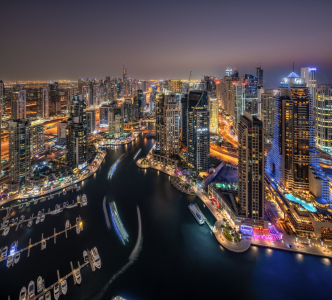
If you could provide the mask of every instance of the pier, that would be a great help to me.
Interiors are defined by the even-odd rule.
[[[51,236],[44,238],[42,233],[42,238],[41,240],[37,242],[32,244],[31,242],[31,238],[29,239],[29,243],[28,247],[26,247],[20,250],[15,252],[15,254],[17,253],[21,253],[25,251],[28,251],[28,255],[27,256],[29,257],[31,248],[42,244],[43,241],[47,241],[53,239],[54,239],[54,243],[56,244],[56,240],[57,236],[61,235],[61,234],[65,233],[67,238],[67,231],[68,231],[77,227],[78,226],[80,227],[80,231],[83,231],[83,221],[82,223],[81,218],[79,215],[78,220],[75,225],[71,226],[73,225],[70,224],[69,228],[65,228],[63,231],[57,232],[56,231],[55,227],[54,230],[54,234]],[[8,254],[7,256],[0,258],[0,262],[5,260],[8,258]]]

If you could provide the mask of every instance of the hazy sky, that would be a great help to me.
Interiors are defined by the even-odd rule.
[[[264,69],[264,79],[268,87],[278,86],[280,80],[292,70],[292,62],[295,61],[295,70],[299,73],[300,67],[313,66],[318,68],[318,83],[332,83],[332,0],[285,0],[273,1],[269,0],[231,1],[216,0],[156,1],[88,1],[84,0],[50,1],[21,1],[2,1],[0,8],[0,80],[41,80],[76,79],[80,77],[92,77],[103,78],[107,76],[122,77],[122,64],[125,63],[130,78],[143,79],[187,79],[191,70],[194,79],[200,79],[203,74],[221,77],[225,75],[225,68],[229,66],[238,69],[241,75],[255,72],[255,67],[260,66]]]

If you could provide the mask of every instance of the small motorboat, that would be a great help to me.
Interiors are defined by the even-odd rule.
[[[27,292],[26,287],[22,287],[21,291],[20,292],[19,300],[27,300]]]
[[[20,222],[20,223],[24,221],[25,217],[26,216],[22,215],[19,220]]]
[[[43,213],[41,211],[38,211],[38,216],[39,216]]]
[[[38,202],[38,200],[35,200],[34,202],[35,206]]]
[[[80,234],[80,228],[79,224],[77,224],[76,229],[76,233],[79,234]]]
[[[22,208],[23,210],[23,204],[20,204],[18,208],[21,210]]]
[[[81,284],[82,279],[81,276],[80,269],[78,268],[77,270],[76,268],[74,272],[75,280],[78,285]]]
[[[66,295],[67,291],[67,283],[66,279],[63,279],[60,284],[62,294]]]
[[[63,208],[65,208],[67,204],[66,203],[65,201],[63,204]]]
[[[9,224],[9,220],[7,219],[4,224],[4,227],[7,227]]]
[[[100,269],[101,267],[101,260],[98,252],[96,247],[95,247],[90,251],[92,252],[90,252],[92,256],[92,260],[96,268]]]
[[[18,222],[18,217],[16,217],[14,223],[15,224],[19,223]]]
[[[1,249],[0,259],[1,258],[2,259],[6,257],[7,255],[8,248],[6,245],[5,247]]]
[[[14,263],[17,264],[19,262],[20,258],[20,254],[18,251],[15,255],[14,259]]]
[[[57,300],[58,300],[60,295],[59,285],[57,282],[54,287],[54,298]]]
[[[83,252],[83,257],[85,262],[87,262],[89,260],[88,253],[85,249]]]
[[[77,201],[78,203],[82,200],[81,199],[80,195],[77,195]]]
[[[40,300],[44,300],[44,295],[42,295],[37,299]]]
[[[65,224],[65,228],[67,229],[70,228],[70,223],[68,219]]]
[[[46,292],[45,296],[45,300],[51,300],[51,292],[49,291],[47,292]]]
[[[47,249],[46,248],[46,241],[47,240],[43,239],[41,245],[41,250]]]
[[[63,195],[66,195],[66,190],[64,188],[63,193]]]
[[[29,299],[32,299],[35,295],[35,285],[34,281],[30,281],[28,288],[28,293]]]
[[[38,215],[36,219],[36,222],[34,223],[38,224],[40,221],[40,216]]]
[[[26,208],[30,206],[30,202],[27,202],[26,204]]]
[[[9,255],[7,259],[7,265],[6,263],[7,268],[8,268],[13,265],[13,261],[14,261],[13,255]]]
[[[15,222],[15,219],[11,219],[10,224],[10,226],[13,226]]]
[[[40,293],[43,289],[43,280],[41,276],[40,275],[37,279],[37,293]]]
[[[40,221],[43,222],[45,219],[45,214],[42,214]]]
[[[5,236],[9,233],[10,227],[6,227],[3,231],[2,236]]]
[[[28,227],[30,228],[31,227],[33,223],[33,219],[31,218],[28,223]]]
[[[11,255],[15,254],[15,253],[17,249],[18,241],[14,241],[11,246],[9,254]]]

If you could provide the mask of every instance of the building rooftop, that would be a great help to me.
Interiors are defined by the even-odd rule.
[[[294,72],[292,72],[286,77],[289,78],[299,78],[301,77]]]

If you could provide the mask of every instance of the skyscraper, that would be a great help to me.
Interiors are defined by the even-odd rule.
[[[86,107],[90,107],[90,93],[91,95],[90,87],[87,85],[83,86],[82,87],[82,94],[83,100],[86,104]]]
[[[59,91],[58,82],[50,82],[49,84],[49,88],[48,92],[49,96],[49,115],[50,117],[55,116],[61,113],[61,105]]]
[[[13,120],[24,119],[26,118],[26,90],[19,88],[19,90],[17,90],[13,91],[11,105],[11,117]]]
[[[262,97],[262,113],[261,118],[264,124],[265,136],[265,142],[270,143],[271,143],[274,135],[274,131],[275,111],[275,103],[278,92],[278,90],[268,89],[270,90],[265,90],[263,94],[261,95]]]
[[[210,162],[209,158],[210,152],[210,142],[209,119],[208,96],[206,91],[190,91],[189,95],[188,118],[188,143],[187,156],[188,168],[191,176],[196,177],[200,174],[198,173],[207,171],[210,167]]]
[[[156,100],[156,106],[159,108],[156,112],[156,142],[157,148],[162,156],[171,157],[179,154],[180,123],[180,110],[178,98],[172,93],[158,93]]]
[[[210,121],[210,132],[214,133],[218,133],[218,100],[215,98],[211,98],[210,96],[209,101]]]
[[[109,113],[111,106],[108,104],[103,104],[99,109],[99,126],[102,127],[108,127],[109,125]]]
[[[121,108],[122,108],[122,112],[124,123],[132,123],[134,119],[134,114],[132,101],[129,97],[129,99],[125,99],[125,100]]]
[[[77,94],[77,89],[76,86],[69,86],[71,87],[67,87],[66,91],[67,107],[67,111],[69,112],[71,104],[72,98],[73,96]],[[82,94],[83,92],[83,87],[80,83],[79,89],[78,90],[79,90],[79,94]]]
[[[9,121],[9,161],[10,159],[9,175],[11,182],[11,184],[15,186],[12,190],[18,190],[22,186],[27,185],[29,181],[31,168],[30,140],[30,121],[23,119],[17,120]]]
[[[124,65],[123,63],[123,82],[125,83],[127,80],[127,70]]]
[[[95,130],[95,110],[87,110],[86,112],[87,128],[87,133],[90,134],[94,132]]]
[[[188,109],[187,111],[188,103],[188,94],[185,94],[181,99],[181,119],[180,117],[181,123],[181,143],[185,146],[187,146],[187,135]]]
[[[182,84],[181,80],[168,80],[167,83],[167,89],[172,92],[175,93],[181,93],[182,91]]]
[[[261,222],[256,225],[264,225],[264,145],[264,136],[263,123],[262,121],[246,112],[244,112],[244,115],[240,117],[240,122],[238,126],[238,138],[239,146],[238,169],[239,187],[238,192],[241,215],[245,215],[245,217],[250,218],[255,222]]]
[[[37,117],[40,118],[48,118],[49,116],[49,102],[48,91],[46,88],[42,87],[38,89],[37,90]]]
[[[332,154],[332,85],[319,85],[317,88],[317,100],[316,117],[317,139],[317,145],[321,150]]]
[[[114,138],[119,138],[123,132],[123,120],[122,109],[117,107],[111,107],[109,111],[109,134]]]
[[[31,122],[29,126],[30,146],[30,152],[31,158],[36,155],[37,155],[45,150],[44,137],[44,121],[39,120],[35,120]]]
[[[71,107],[68,120],[68,125],[66,131],[67,162],[69,165],[76,166],[79,168],[82,168],[87,165],[87,139],[86,116],[86,105],[81,95],[75,95],[72,99]]]
[[[0,109],[4,114],[5,112],[5,91],[4,84],[2,80],[0,80]]]
[[[301,68],[301,79],[302,77],[305,84],[309,89],[310,94],[312,99],[312,106],[315,110],[317,106],[316,95],[317,87],[316,72],[316,68],[307,67],[305,68]]]
[[[144,100],[143,91],[142,89],[138,89],[135,94],[134,101],[134,116],[135,120],[138,120],[143,118],[144,108]]]

